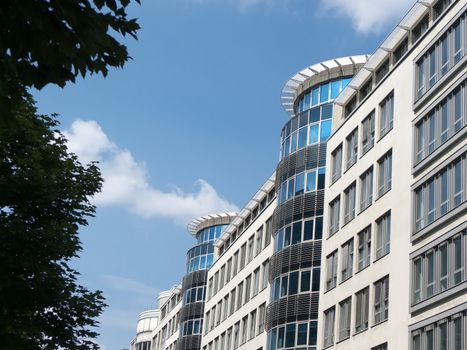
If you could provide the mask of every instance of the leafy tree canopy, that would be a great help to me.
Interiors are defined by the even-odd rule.
[[[70,267],[70,262],[82,249],[77,227],[87,224],[87,218],[94,215],[95,208],[88,199],[101,189],[102,181],[99,170],[95,164],[82,165],[74,154],[68,153],[64,136],[57,130],[58,124],[54,117],[38,115],[30,96],[26,96],[23,101],[14,106],[12,116],[7,126],[5,120],[0,120],[0,346],[2,350],[56,349],[72,350],[98,349],[92,339],[96,336],[97,319],[105,306],[101,291],[90,291],[77,283],[78,273]]]
[[[114,34],[124,36],[129,35],[135,38],[139,27],[136,19],[129,19],[126,12],[131,0],[1,0],[0,5],[0,114],[9,114],[13,101],[29,87],[40,89],[50,83],[63,87],[69,81],[74,82],[79,73],[83,77],[88,73],[102,73],[105,77],[110,67],[122,67],[129,57],[126,47],[115,39]]]

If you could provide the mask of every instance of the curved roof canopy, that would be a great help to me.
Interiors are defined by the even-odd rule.
[[[212,226],[221,225],[228,225],[236,218],[238,214],[234,212],[228,213],[220,213],[208,215],[198,218],[190,222],[187,226],[188,231],[195,237],[197,233],[204,228]]]
[[[294,101],[300,92],[304,84],[311,81],[311,85],[313,85],[313,79],[317,82],[325,75],[331,77],[339,73],[344,74],[346,70],[359,70],[367,61],[370,55],[360,55],[356,56],[351,56],[334,59],[312,65],[302,70],[290,78],[283,87],[281,94],[281,103],[286,112],[292,117],[294,116],[294,112],[293,107]]]

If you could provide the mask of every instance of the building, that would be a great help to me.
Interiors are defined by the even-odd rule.
[[[207,274],[208,270],[212,265],[214,261],[214,245],[224,230],[236,217],[237,213],[223,213],[205,216],[192,221],[188,226],[189,231],[197,241],[197,244],[187,252],[186,263],[186,274],[183,278],[182,283],[182,305],[179,318],[180,326],[180,332],[177,344],[177,350],[195,350],[200,349],[203,326],[204,306],[206,294]]]
[[[272,234],[272,217],[276,206],[275,181],[274,174],[264,184],[224,232],[215,245],[216,249],[216,259],[213,265],[208,271],[208,277],[207,299],[205,307],[204,325],[202,343],[202,350],[241,349],[262,349],[266,343],[265,321],[266,317],[266,307],[269,300],[270,290],[268,282],[269,274],[269,260],[273,251],[271,242]]]
[[[130,344],[130,350],[159,350],[163,349],[174,350],[178,338],[179,322],[179,315],[181,307],[181,285],[176,285],[169,290],[160,293],[158,299],[158,308],[153,310],[144,311],[139,316],[137,324],[137,332],[135,337]]]
[[[367,56],[352,56],[323,62],[306,68],[287,81],[282,93],[282,102],[290,118],[281,130],[281,140],[280,161],[276,169],[277,206],[274,212],[273,228],[274,244],[270,261],[270,271],[271,299],[267,309],[266,327],[268,334],[267,349],[306,349],[315,350],[317,343],[317,330],[323,223],[323,211],[326,170],[326,143],[332,131],[333,115],[333,101],[367,60]]]
[[[159,311],[141,314],[132,350],[194,349],[213,350],[288,350],[347,349],[370,350],[467,350],[467,220],[467,0],[419,0],[372,56],[345,57],[312,65],[293,76],[286,84],[281,94],[282,104],[290,117],[281,130],[279,162],[274,173],[239,213],[207,216],[190,223],[189,230],[199,242],[187,253],[187,274],[182,280],[179,302],[167,309],[171,316],[163,317]],[[172,318],[179,327],[179,332],[168,324]]]
[[[397,350],[466,349],[467,321],[466,241],[467,101],[466,85],[467,71],[467,2],[450,0],[418,1],[362,68],[336,100],[333,133],[328,142],[328,152],[324,213],[323,270],[320,295],[318,344],[321,349]]]

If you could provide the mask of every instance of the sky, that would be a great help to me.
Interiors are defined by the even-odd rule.
[[[140,312],[155,307],[158,293],[179,282],[185,272],[185,253],[195,242],[185,228],[189,221],[203,215],[241,209],[273,172],[278,161],[280,129],[288,118],[280,103],[280,92],[285,82],[298,71],[312,64],[338,57],[373,53],[412,4],[412,0],[144,0],[141,5],[132,5],[129,10],[131,17],[137,17],[141,27],[137,41],[124,39],[132,58],[123,69],[112,70],[107,77],[89,76],[61,89],[52,85],[34,93],[40,113],[57,113],[70,150],[77,154],[82,163],[98,160],[104,179],[103,191],[93,198],[98,212],[80,232],[84,249],[74,265],[81,274],[80,282],[90,288],[103,290],[108,306],[101,317],[98,342],[104,350],[126,349],[135,333],[137,317]]]

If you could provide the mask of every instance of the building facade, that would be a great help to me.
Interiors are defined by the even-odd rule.
[[[267,349],[306,349],[315,350],[317,346],[317,330],[323,223],[323,211],[326,169],[326,143],[332,132],[333,114],[333,101],[347,85],[351,78],[367,60],[367,56],[353,56],[323,62],[304,69],[289,80],[285,86],[282,95],[283,104],[290,117],[281,132],[281,140],[280,161],[276,169],[277,207],[274,212],[274,243],[270,265],[271,300],[268,306],[266,327],[268,334]]]
[[[139,316],[137,324],[137,332],[135,337],[130,344],[130,350],[174,350],[179,336],[179,315],[182,304],[181,289],[181,285],[176,285],[169,290],[162,292],[158,295],[157,309],[142,312]]]
[[[204,306],[206,294],[207,276],[208,269],[211,267],[214,261],[214,245],[224,230],[236,217],[236,213],[220,213],[206,216],[192,221],[188,226],[189,231],[197,241],[197,244],[187,252],[186,269],[186,274],[182,280],[182,307],[180,311],[180,336],[177,345],[177,350],[200,350],[203,328]]]
[[[375,350],[467,350],[467,203],[467,0],[419,0],[373,55],[344,57],[310,66],[293,76],[286,84],[281,94],[282,104],[290,117],[281,130],[279,162],[274,173],[239,213],[207,216],[192,222],[188,228],[198,242],[187,254],[187,272],[176,294],[180,300],[173,304],[167,301],[156,310],[141,314],[132,350],[194,349],[213,350],[292,350],[342,349]],[[164,317],[160,311],[168,303]]]
[[[327,179],[328,187],[325,195],[323,261],[324,269],[321,282],[318,343],[321,349],[356,349],[465,350],[467,329],[466,236],[466,121],[466,96],[467,1],[418,1],[396,28],[376,51],[335,102],[336,108],[333,133],[328,142]]]
[[[208,272],[207,300],[205,306],[204,328],[203,332],[202,345],[202,350],[241,349],[264,349],[266,344],[265,322],[266,318],[266,307],[269,301],[270,291],[268,282],[269,276],[269,261],[273,251],[271,240],[272,236],[272,217],[276,206],[275,179],[273,174],[264,184],[231,224],[224,232],[216,244],[217,257],[213,265]]]

